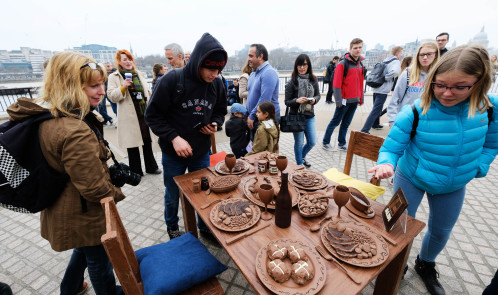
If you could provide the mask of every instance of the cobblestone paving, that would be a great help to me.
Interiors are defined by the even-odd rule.
[[[485,286],[489,284],[498,266],[497,203],[498,161],[494,161],[487,177],[474,180],[467,185],[467,192],[462,212],[447,245],[436,261],[442,283],[448,294],[481,294]],[[72,251],[58,252],[53,251],[47,241],[40,237],[39,214],[31,215],[20,214],[0,208],[0,281],[10,284],[15,294],[58,294],[58,288]],[[128,198],[118,204],[118,208],[133,245],[136,249],[168,241],[163,215],[163,200],[164,188],[161,175],[146,175],[138,187],[125,186],[123,190]],[[332,167],[337,167],[341,170],[344,164],[346,152],[326,152],[321,146],[324,130],[333,113],[334,105],[326,105],[321,101],[317,107],[317,144],[307,158],[312,165],[311,170],[322,172]],[[228,266],[228,270],[218,276],[226,294],[255,294],[249,284],[223,249],[202,238],[200,239],[220,261]],[[425,287],[413,268],[415,259],[420,247],[425,229],[414,241],[409,260],[409,270],[401,284],[399,294],[427,294]],[[352,177],[366,181],[370,178],[367,171],[374,163],[357,157],[353,162]],[[359,130],[372,106],[371,97],[367,96],[365,105],[359,108],[352,125],[352,129]],[[282,134],[280,152],[294,160],[293,147],[294,140],[291,134]],[[417,218],[427,223],[428,216],[428,203],[424,199],[417,213]],[[218,131],[218,150],[231,151],[223,133]],[[381,181],[387,192],[377,200],[385,204],[392,195],[392,187],[385,181]],[[373,283],[363,290],[362,294],[373,294]],[[372,134],[386,136],[387,130],[372,130]],[[337,130],[333,133],[331,145],[336,144]],[[160,164],[160,153],[156,153],[156,158]],[[86,294],[95,294],[90,287]],[[86,281],[91,285],[87,275]]]

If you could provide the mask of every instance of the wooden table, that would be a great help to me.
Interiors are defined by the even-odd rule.
[[[292,225],[288,228],[282,229],[274,225],[274,218],[269,221],[260,220],[253,228],[259,227],[267,223],[272,223],[268,227],[230,245],[226,245],[226,240],[241,233],[230,233],[221,231],[212,225],[209,216],[212,206],[204,210],[200,210],[201,206],[219,198],[223,198],[231,194],[235,197],[245,198],[242,189],[242,184],[235,190],[228,193],[217,194],[213,193],[206,195],[204,191],[194,194],[191,179],[206,176],[213,178],[213,174],[207,168],[198,171],[178,176],[174,178],[179,188],[183,211],[185,230],[197,236],[195,212],[199,214],[213,233],[216,238],[254,289],[259,294],[271,294],[269,290],[262,284],[257,275],[255,267],[257,252],[272,240],[286,238],[296,239],[308,243],[312,248],[316,245],[322,245],[319,232],[312,233],[308,230],[310,226],[325,216],[303,219],[295,207],[292,214]],[[395,227],[390,233],[385,232],[381,216],[381,210],[386,206],[375,201],[370,201],[376,213],[375,217],[371,219],[362,219],[368,224],[386,234],[397,243],[397,247],[389,244],[389,256],[385,263],[377,267],[365,268],[357,267],[342,263],[356,278],[361,279],[361,284],[356,284],[352,281],[331,261],[324,260],[327,268],[327,277],[325,285],[318,294],[359,294],[373,279],[377,277],[374,294],[397,294],[403,271],[407,261],[413,240],[424,227],[425,223],[408,216],[406,230],[404,234],[399,223]],[[337,206],[331,200],[327,215],[337,215]],[[349,211],[344,207],[341,211],[341,218],[351,219]],[[286,170],[290,173],[299,167],[290,161]],[[251,159],[258,158],[257,154],[247,157]]]

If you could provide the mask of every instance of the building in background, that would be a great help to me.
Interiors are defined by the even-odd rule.
[[[95,44],[89,44],[87,45],[83,45],[80,47],[74,47],[71,49],[67,49],[69,50],[82,53],[89,56],[93,58],[100,63],[111,62],[109,63],[114,64],[114,58],[117,51],[117,47],[111,47]]]

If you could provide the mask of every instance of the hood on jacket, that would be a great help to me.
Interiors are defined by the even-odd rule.
[[[225,57],[225,61],[229,60],[226,52],[221,44],[218,40],[208,33],[204,33],[202,37],[198,40],[190,56],[189,61],[185,67],[186,74],[194,77],[201,82],[205,82],[201,78],[199,73],[201,64],[207,56],[211,53],[215,51],[222,51]]]
[[[352,57],[350,53],[349,52],[344,55],[344,59],[350,60],[349,61],[354,63],[358,63],[364,60],[363,56],[360,55],[358,59],[358,60],[355,61]]]
[[[44,107],[36,103],[34,99],[26,98],[27,97],[22,97],[8,107],[7,112],[9,116],[9,120],[14,121],[21,121],[31,116],[38,115],[42,113],[49,112],[48,106]]]
[[[279,133],[278,128],[273,128],[275,125],[273,121],[274,120],[266,120],[266,121],[259,122],[266,127],[264,129],[266,133],[268,133],[274,140],[279,138]]]

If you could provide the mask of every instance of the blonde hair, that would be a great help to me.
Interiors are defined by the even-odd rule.
[[[420,78],[422,70],[421,67],[422,67],[419,60],[419,56],[420,52],[423,47],[429,47],[435,50],[435,57],[433,61],[429,66],[429,67],[427,71],[428,73],[434,65],[435,65],[438,60],[440,55],[439,50],[439,49],[436,43],[432,42],[426,42],[419,46],[419,47],[412,63],[412,65],[410,68],[410,74],[409,85],[413,85],[411,84],[418,82]]]
[[[248,65],[248,61],[247,59],[242,69],[242,73],[245,73],[249,75],[252,73],[252,68]]]
[[[398,46],[396,46],[392,48],[390,53],[392,54],[390,55],[395,55],[404,49],[402,48],[404,47]]]
[[[54,117],[59,117],[59,112],[65,115],[82,119],[90,112],[90,103],[88,97],[82,88],[101,79],[104,81],[107,79],[107,71],[102,66],[98,65],[96,70],[91,69],[89,66],[81,67],[91,62],[96,63],[94,59],[87,56],[81,53],[68,51],[64,51],[53,56],[50,60],[45,71],[44,80],[43,96],[36,100],[46,102],[50,104],[50,111]]]
[[[434,79],[436,75],[447,73],[453,71],[460,71],[466,74],[478,78],[477,82],[473,87],[470,95],[468,117],[473,117],[477,110],[482,113],[492,106],[491,102],[486,94],[492,83],[490,64],[490,60],[488,52],[485,48],[479,45],[461,45],[445,53],[428,74],[426,80],[427,82],[421,96],[421,106],[423,110],[422,114],[425,114],[429,110],[434,94],[433,88],[427,83],[431,83]]]

